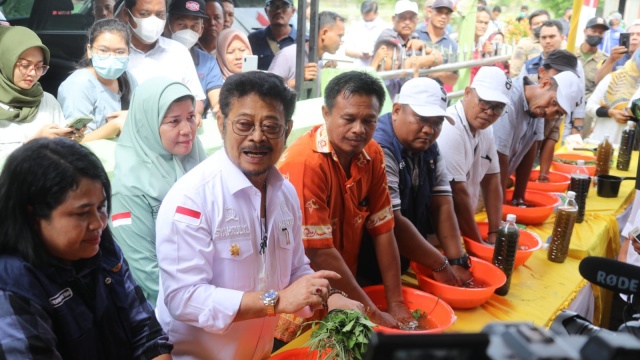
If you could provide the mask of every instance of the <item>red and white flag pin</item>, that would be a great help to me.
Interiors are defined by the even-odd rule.
[[[113,214],[111,217],[112,222],[112,226],[115,227],[123,225],[131,225],[132,221],[131,212],[120,212],[122,213]]]
[[[173,219],[181,222],[193,225],[199,225],[202,215],[199,211],[181,206],[177,206]]]

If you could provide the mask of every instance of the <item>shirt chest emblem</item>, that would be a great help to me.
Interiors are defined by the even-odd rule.
[[[49,299],[49,301],[54,308],[57,307],[61,306],[62,304],[73,296],[73,291],[69,288],[65,288],[57,294]]]
[[[237,212],[235,209],[227,207],[224,211],[225,221],[238,221],[238,217]]]
[[[240,249],[239,245],[235,244],[232,244],[230,248],[230,252],[231,256],[236,257],[238,257],[240,254]]]

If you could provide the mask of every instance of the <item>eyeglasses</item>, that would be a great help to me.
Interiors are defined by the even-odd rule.
[[[129,51],[120,49],[115,51],[111,51],[110,49],[92,47],[92,53],[102,58],[108,58],[112,56],[117,57],[125,57],[129,55]]]
[[[280,11],[278,10],[287,11],[290,7],[292,5],[288,4],[290,3],[282,2],[278,4],[271,2],[270,2],[266,4],[267,9],[270,11]]]
[[[21,73],[22,75],[26,75],[30,73],[34,69],[37,76],[41,76],[45,74],[48,70],[50,66],[44,65],[35,65],[31,63],[27,62],[21,62],[17,63],[16,64],[16,65]]]
[[[271,139],[277,139],[283,136],[288,126],[275,122],[263,122],[260,126],[260,128],[265,137]],[[245,120],[236,120],[232,122],[232,127],[233,131],[236,135],[243,136],[247,136],[251,135],[255,131],[256,125],[253,121]]]
[[[506,104],[498,103],[497,103],[486,101],[480,98],[475,89],[474,88],[474,92],[478,100],[478,105],[481,110],[485,111],[492,110],[493,114],[496,115],[501,116],[504,111],[506,107]]]

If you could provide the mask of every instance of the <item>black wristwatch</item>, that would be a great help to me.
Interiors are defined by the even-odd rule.
[[[453,266],[455,265],[460,266],[468,270],[469,270],[472,264],[471,259],[468,254],[465,253],[462,257],[457,258],[453,259],[448,259],[450,265]]]

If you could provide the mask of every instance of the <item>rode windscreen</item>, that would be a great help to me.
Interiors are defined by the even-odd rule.
[[[640,291],[640,267],[632,265],[615,260],[599,257],[587,257],[579,263],[579,271],[582,277],[591,283],[597,285],[615,292],[630,295],[638,294]]]

